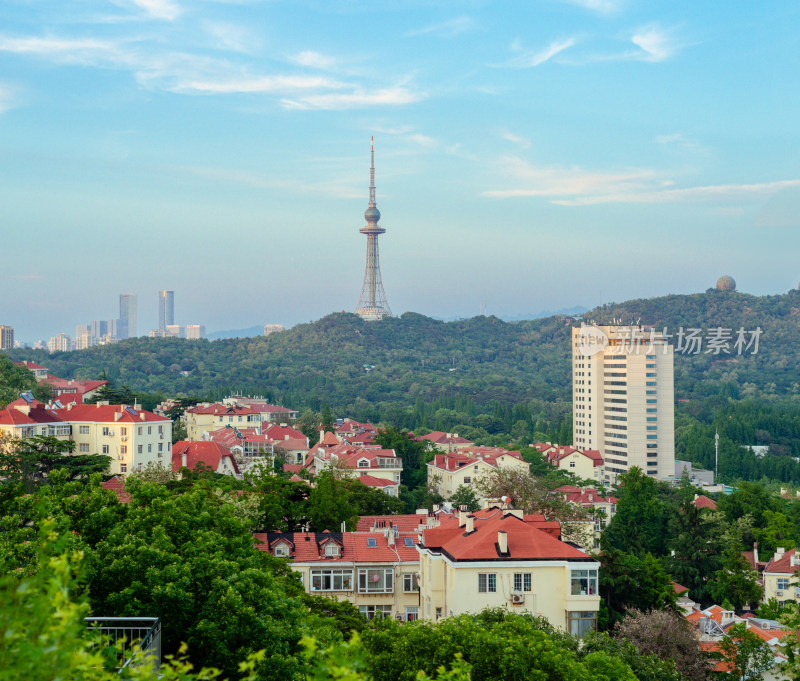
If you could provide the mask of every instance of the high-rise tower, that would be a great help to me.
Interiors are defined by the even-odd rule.
[[[166,329],[167,326],[174,325],[174,291],[162,290],[159,293],[159,329]]]
[[[382,282],[379,262],[378,235],[383,234],[386,230],[379,226],[380,213],[376,206],[374,174],[374,146],[371,139],[371,156],[369,202],[365,215],[367,225],[359,230],[367,236],[366,268],[361,292],[355,313],[367,321],[376,321],[392,314],[388,304]]]

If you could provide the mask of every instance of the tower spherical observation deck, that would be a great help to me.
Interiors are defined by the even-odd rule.
[[[376,222],[380,219],[381,215],[379,210],[374,206],[369,206],[365,212],[365,218],[369,224],[369,222]]]

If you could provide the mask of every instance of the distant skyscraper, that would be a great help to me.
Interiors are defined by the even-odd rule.
[[[90,327],[90,331],[91,335],[99,339],[108,333],[108,324],[106,320],[92,320]]]
[[[603,457],[607,482],[615,483],[618,475],[636,466],[650,476],[664,478],[675,474],[674,441],[674,393],[673,348],[661,332],[638,326],[584,326],[572,328],[573,388],[573,439],[575,448],[600,451]]]
[[[174,325],[174,291],[162,290],[159,293],[159,329],[165,329],[169,326]]]
[[[0,350],[8,349],[12,349],[14,346],[14,329],[10,326],[0,325]]]
[[[137,314],[137,298],[136,294],[120,294],[120,312],[118,333],[120,339],[138,337],[137,325],[138,321]]]
[[[185,337],[188,339],[200,339],[205,338],[206,332],[205,325],[187,325],[185,328]]]
[[[365,213],[367,225],[359,231],[367,236],[367,249],[365,275],[360,296],[355,313],[359,315],[365,320],[370,321],[379,320],[386,316],[391,316],[391,311],[388,304],[382,282],[379,262],[378,235],[385,233],[385,229],[377,225],[380,218],[380,213],[376,206],[375,191],[374,147],[371,142],[371,158],[369,200],[368,208]]]

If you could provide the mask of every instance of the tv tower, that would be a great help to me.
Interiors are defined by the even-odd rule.
[[[387,316],[392,316],[383,287],[379,264],[378,235],[385,233],[385,229],[377,225],[380,218],[380,213],[376,206],[375,194],[374,143],[371,137],[371,160],[370,175],[369,204],[365,214],[367,225],[358,231],[367,236],[366,268],[361,292],[355,313],[367,321],[375,321]]]

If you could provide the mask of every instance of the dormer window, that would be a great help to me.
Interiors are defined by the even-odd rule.
[[[290,547],[284,542],[278,542],[274,548],[274,555],[277,557],[290,557]]]
[[[367,459],[360,459],[358,462],[358,467],[362,468],[369,467],[370,463]]]
[[[327,557],[338,557],[340,554],[340,549],[338,545],[332,542],[330,542],[325,545],[324,550],[324,555]]]

